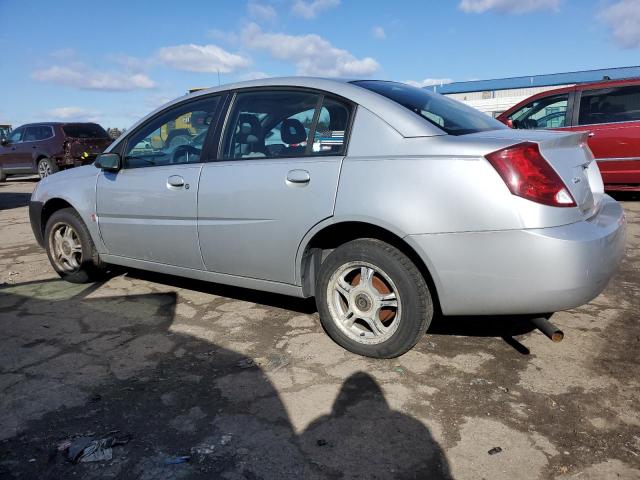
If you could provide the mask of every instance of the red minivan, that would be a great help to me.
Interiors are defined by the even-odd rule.
[[[544,128],[573,131],[589,131],[588,144],[598,163],[607,191],[640,190],[640,78],[633,79],[606,81],[579,85],[551,90],[532,96],[499,115],[497,119],[513,128],[532,129]]]

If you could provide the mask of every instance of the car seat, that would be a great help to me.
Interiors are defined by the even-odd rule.
[[[235,137],[233,158],[241,158],[266,156],[265,141],[264,131],[257,116],[253,114],[241,113],[238,118]]]
[[[300,145],[307,140],[307,132],[302,123],[296,119],[287,119],[283,120],[280,128],[282,141],[289,146],[283,150],[282,154],[286,156],[295,156],[304,154],[307,145]]]

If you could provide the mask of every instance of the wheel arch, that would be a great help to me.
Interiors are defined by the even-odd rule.
[[[297,279],[302,286],[304,296],[312,296],[315,288],[315,280],[320,264],[332,250],[349,241],[361,238],[374,238],[385,242],[397,248],[409,258],[410,258],[420,271],[425,279],[433,296],[434,308],[437,313],[441,312],[439,301],[439,283],[438,278],[428,257],[424,252],[420,254],[418,249],[408,236],[388,225],[382,225],[369,219],[345,219],[337,220],[332,218],[315,226],[305,237],[301,243],[298,251],[296,267]]]
[[[70,202],[65,199],[58,197],[53,198],[49,199],[43,204],[41,212],[40,225],[41,232],[43,239],[47,223],[50,218],[55,212],[65,208],[71,208],[79,213],[78,209],[75,208]]]

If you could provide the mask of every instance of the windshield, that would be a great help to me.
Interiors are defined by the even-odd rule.
[[[69,124],[63,126],[63,129],[66,135],[66,136],[74,138],[107,138],[108,136],[107,132],[99,125],[95,124]]]
[[[418,88],[405,84],[387,81],[366,80],[351,82],[354,84],[382,95],[400,104],[451,135],[461,135],[483,131],[507,128],[504,124],[477,110],[462,103],[422,88]]]

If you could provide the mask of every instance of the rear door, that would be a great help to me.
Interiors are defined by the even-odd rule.
[[[230,109],[223,135],[218,161],[204,164],[199,187],[198,210],[200,246],[206,268],[214,272],[274,281],[291,284],[295,282],[295,257],[301,239],[314,225],[333,214],[334,203],[345,146],[345,134],[353,109],[352,105],[337,99],[326,97],[321,93],[307,90],[262,89],[237,92]],[[326,138],[336,138],[334,143],[327,142]]]
[[[575,125],[570,129],[589,132],[588,143],[597,161],[605,183],[611,186],[617,184],[635,184],[640,183],[640,85],[630,85],[588,90],[581,91],[579,98],[579,107],[575,116]]]
[[[97,210],[100,232],[110,255],[196,269],[204,269],[198,243],[197,218],[197,188],[203,159],[206,154],[211,133],[215,128],[220,100],[220,95],[202,97],[170,107],[145,123],[129,135],[122,150],[123,167],[118,173],[100,172],[97,184]],[[176,131],[181,134],[177,141]]]

